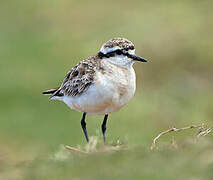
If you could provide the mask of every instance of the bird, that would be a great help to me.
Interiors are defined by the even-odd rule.
[[[96,54],[85,59],[76,64],[66,75],[60,87],[51,89],[43,92],[46,95],[50,95],[49,100],[58,100],[63,102],[70,108],[83,113],[80,123],[87,142],[89,142],[89,138],[86,127],[86,115],[103,115],[104,117],[101,127],[104,143],[106,140],[106,126],[108,118],[108,115],[119,110],[130,101],[129,100],[134,96],[136,88],[136,76],[133,67],[134,62],[138,61],[141,62],[147,62],[147,59],[135,55],[135,46],[128,38],[112,38],[102,45],[100,51]]]

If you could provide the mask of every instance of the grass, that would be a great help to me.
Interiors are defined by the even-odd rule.
[[[212,1],[182,1],[143,1],[135,0],[130,2],[116,1],[101,2],[70,1],[65,0],[59,1],[30,1],[22,0],[17,2],[1,1],[0,12],[0,78],[1,82],[0,93],[0,179],[89,179],[212,179],[213,166],[212,161],[212,134],[202,138],[195,144],[193,138],[196,130],[178,133],[175,137],[176,148],[171,147],[172,135],[162,137],[158,143],[158,150],[150,151],[152,139],[164,130],[174,127],[182,127],[204,123],[208,127],[212,127],[213,108],[212,81],[213,74],[212,69],[213,61],[212,44],[213,40],[212,33]],[[137,90],[134,98],[120,111],[109,116],[109,121],[107,125],[107,148],[114,148],[118,141],[122,143],[117,150],[106,151],[102,141],[100,127],[103,116],[92,116],[87,118],[88,130],[90,136],[98,137],[95,151],[85,154],[69,151],[63,147],[69,145],[86,151],[86,143],[80,125],[81,114],[71,110],[62,103],[58,102],[51,102],[40,93],[46,89],[58,86],[68,70],[80,60],[96,53],[100,47],[107,39],[120,36],[125,37],[134,42],[137,54],[150,60],[147,64],[134,64],[137,75]]]
[[[140,145],[132,147],[126,144],[120,145],[115,149],[112,150],[112,145],[103,146],[102,142],[97,142],[97,137],[92,140],[93,145],[81,147],[81,149],[89,149],[88,153],[84,153],[76,151],[69,151],[61,144],[53,153],[41,152],[38,154],[38,150],[32,150],[24,154],[25,158],[27,154],[37,154],[33,159],[15,159],[17,160],[16,164],[8,169],[3,167],[3,174],[1,174],[3,179],[11,179],[11,177],[16,177],[13,179],[86,179],[117,179],[121,177],[124,179],[131,179],[129,178],[139,179],[143,178],[152,179],[211,179],[212,173],[212,165],[213,161],[212,154],[212,146],[211,139],[207,138],[201,140],[195,144],[191,140],[191,138],[185,138],[177,148],[163,144],[161,148],[156,151],[151,151],[145,147]],[[12,162],[8,161],[4,164],[10,164]],[[22,157],[23,155],[19,153]]]

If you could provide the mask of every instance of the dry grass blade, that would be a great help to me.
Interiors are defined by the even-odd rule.
[[[206,136],[208,134],[212,131],[212,128],[209,128],[204,131],[199,132],[196,137],[198,138],[202,136]]]
[[[198,133],[196,137],[198,138],[202,136],[205,136],[211,132],[212,128],[207,128],[209,129],[204,130],[204,126],[203,124],[201,125],[193,125],[181,128],[176,128],[174,127],[165,131],[162,132],[155,137],[152,142],[151,149],[152,150],[156,147],[156,143],[158,139],[162,136],[171,132],[177,132],[185,130],[190,129],[198,128]]]
[[[65,145],[66,149],[70,150],[80,153],[88,154],[87,153],[86,151],[83,151],[77,148],[70,146],[67,145],[66,147]]]

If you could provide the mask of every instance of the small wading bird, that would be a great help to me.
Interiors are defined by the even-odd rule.
[[[58,100],[62,101],[66,104],[72,109],[76,110],[83,113],[81,124],[86,139],[89,143],[89,138],[87,132],[85,119],[86,115],[105,115],[102,125],[102,131],[104,142],[106,138],[105,134],[106,130],[106,125],[109,112],[110,113],[117,111],[125,105],[133,96],[135,92],[136,86],[135,70],[132,67],[135,61],[146,62],[148,61],[141,57],[135,55],[135,49],[133,43],[128,40],[124,38],[113,38],[105,43],[97,54],[86,59],[81,61],[70,70],[67,74],[62,84],[59,88],[51,89],[42,93],[45,94],[50,94],[50,100]]]

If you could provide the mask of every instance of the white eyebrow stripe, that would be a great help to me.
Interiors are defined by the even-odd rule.
[[[106,54],[112,52],[116,50],[121,49],[121,48],[117,46],[112,48],[105,48],[103,45],[100,50],[103,54]]]

